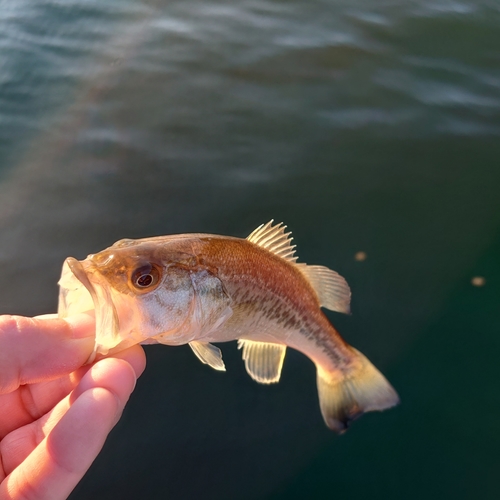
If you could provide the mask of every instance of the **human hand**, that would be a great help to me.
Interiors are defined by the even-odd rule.
[[[112,357],[99,360],[91,365],[84,365],[93,350],[94,340],[94,319],[82,314],[64,320],[56,318],[28,318],[17,316],[0,316],[0,500],[53,500],[66,499],[101,450],[108,434],[117,422],[140,374],[145,368],[144,350],[138,344]]]

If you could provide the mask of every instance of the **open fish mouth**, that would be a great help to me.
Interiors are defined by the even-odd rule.
[[[72,257],[68,257],[64,262],[59,283],[60,288],[59,297],[58,313],[59,317],[64,318],[75,314],[95,311],[96,325],[96,339],[108,338],[108,347],[113,347],[113,338],[119,343],[119,319],[109,289],[99,283],[98,274],[90,260],[79,261]],[[108,354],[106,350],[99,346],[97,342],[93,353]]]
[[[85,287],[89,292],[95,306],[97,302],[97,295],[94,287],[90,281],[83,267],[82,263],[74,258],[70,257],[66,259],[67,265],[74,275],[76,279],[80,281]]]

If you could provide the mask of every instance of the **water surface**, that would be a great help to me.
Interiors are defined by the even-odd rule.
[[[245,236],[267,219],[283,220],[294,233],[301,261],[328,265],[346,277],[353,291],[353,316],[329,315],[347,340],[365,353],[389,378],[403,398],[399,409],[363,417],[344,437],[336,438],[323,425],[317,402],[314,367],[302,354],[288,352],[280,385],[263,388],[248,378],[234,343],[222,345],[228,373],[220,374],[199,363],[188,348],[147,347],[148,366],[120,423],[71,499],[250,498],[498,498],[500,400],[498,395],[500,203],[500,9],[496,1],[190,1],[19,1],[0,4],[0,312],[33,315],[56,310],[58,273],[66,255],[82,258],[122,238],[197,231]],[[475,275],[486,277],[483,288],[470,285]],[[365,262],[353,259],[357,251],[367,252]]]

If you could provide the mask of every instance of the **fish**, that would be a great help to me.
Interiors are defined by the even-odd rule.
[[[110,247],[80,261],[72,257],[65,259],[61,273],[58,312],[61,318],[83,312],[94,311],[96,319],[96,337],[93,357],[111,355],[136,344],[189,345],[200,361],[217,370],[225,371],[221,350],[212,344],[237,340],[247,372],[253,380],[262,384],[278,383],[280,378],[287,348],[295,349],[309,358],[316,365],[318,395],[321,413],[328,428],[340,434],[348,428],[350,423],[366,412],[383,410],[399,404],[398,394],[387,380],[367,358],[343,339],[320,308],[324,308],[341,313],[350,313],[351,292],[346,280],[336,272],[324,266],[299,263],[290,232],[285,232],[287,226],[271,221],[256,228],[247,238],[194,233],[119,240]]]

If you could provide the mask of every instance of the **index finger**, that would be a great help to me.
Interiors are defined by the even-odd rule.
[[[0,394],[7,393],[17,389],[20,385],[53,379],[72,372],[84,364],[88,359],[93,350],[95,333],[95,319],[86,314],[81,314],[62,319],[57,318],[49,319],[6,315],[0,316]]]

